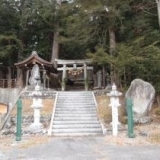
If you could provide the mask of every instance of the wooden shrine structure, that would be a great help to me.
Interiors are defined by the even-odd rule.
[[[42,80],[43,88],[46,88],[47,73],[48,71],[51,72],[55,73],[56,71],[56,69],[54,68],[52,63],[45,60],[38,56],[37,52],[35,51],[33,51],[31,55],[32,56],[30,56],[24,60],[20,62],[16,63],[15,64],[16,68],[17,66],[17,79],[19,86],[20,86],[24,87],[29,85],[29,78],[31,74],[31,71],[34,65],[37,64],[38,64],[40,71],[41,78]],[[48,89],[49,87],[49,78],[47,82],[48,87],[47,85]]]
[[[55,59],[55,61],[57,64],[57,69],[58,71],[62,71],[62,78],[61,87],[62,91],[64,91],[66,87],[66,83],[68,76],[68,75],[77,76],[81,74],[83,74],[83,80],[82,78],[84,85],[84,89],[87,90],[88,90],[89,85],[90,81],[91,79],[92,81],[92,77],[87,75],[89,70],[93,71],[93,66],[91,66],[92,61],[90,59],[74,60],[69,60]]]
[[[0,88],[14,88],[16,85],[15,71],[15,67],[13,66],[7,67],[2,64],[4,63],[0,63]]]

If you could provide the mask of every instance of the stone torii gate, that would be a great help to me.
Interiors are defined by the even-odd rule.
[[[65,90],[66,82],[66,72],[68,71],[79,70],[83,70],[84,74],[84,87],[87,92],[88,88],[88,79],[87,70],[93,70],[93,66],[87,66],[87,65],[92,63],[93,62],[89,59],[75,60],[69,60],[55,59],[55,60],[57,64],[57,66],[60,65],[63,67],[57,67],[58,72],[59,71],[62,71],[62,84],[61,88],[63,92]],[[70,66],[73,65],[72,67]]]

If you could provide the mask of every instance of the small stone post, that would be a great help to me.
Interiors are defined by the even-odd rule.
[[[62,86],[61,87],[62,91],[65,91],[66,83],[66,64],[63,64],[63,68],[62,79],[62,85],[61,83]]]
[[[118,126],[120,122],[118,120],[118,107],[120,106],[119,99],[118,97],[122,95],[122,93],[117,91],[117,88],[115,84],[114,85],[113,83],[111,92],[107,94],[110,98],[110,102],[109,106],[113,107],[112,108],[112,123],[111,121],[112,127],[112,132],[114,136],[117,136],[118,132]]]
[[[99,71],[97,73],[98,86],[100,89],[102,86],[102,73],[103,72]]]
[[[88,89],[88,84],[89,86],[88,81],[87,68],[87,64],[85,62],[84,64],[84,77],[85,87],[85,91],[89,90]]]
[[[20,99],[18,99],[17,104],[17,120],[16,133],[16,141],[21,141],[22,129],[21,130],[22,116],[22,100]]]

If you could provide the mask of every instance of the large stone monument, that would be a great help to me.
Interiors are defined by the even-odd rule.
[[[34,85],[34,86],[40,83],[40,72],[38,64],[35,64],[32,69],[31,71],[31,75],[29,79],[29,81],[30,85]]]
[[[125,98],[130,98],[132,99],[133,107],[133,117],[135,122],[141,123],[145,123],[149,121],[150,120],[149,115],[149,111],[150,111],[154,100],[155,94],[155,90],[153,86],[151,84],[140,79],[136,79],[132,81],[130,86],[128,90],[125,95]]]

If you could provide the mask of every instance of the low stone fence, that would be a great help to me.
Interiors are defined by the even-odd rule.
[[[100,90],[93,90],[93,91],[95,95],[95,96],[106,95],[107,95],[107,93],[111,92],[108,90],[102,89]]]
[[[29,126],[33,123],[34,119],[33,115],[23,116],[22,119],[22,135],[38,134],[43,135],[41,134],[46,134],[50,123],[51,117],[52,115],[51,114],[49,115],[42,116],[40,117],[40,121],[43,125],[43,127],[44,129],[40,131],[33,130],[35,131],[29,129]],[[17,118],[16,116],[12,116],[11,118],[10,116],[10,123],[5,126],[7,127],[3,130],[2,131],[1,135],[5,136],[10,135],[15,135],[16,133],[16,124]]]

